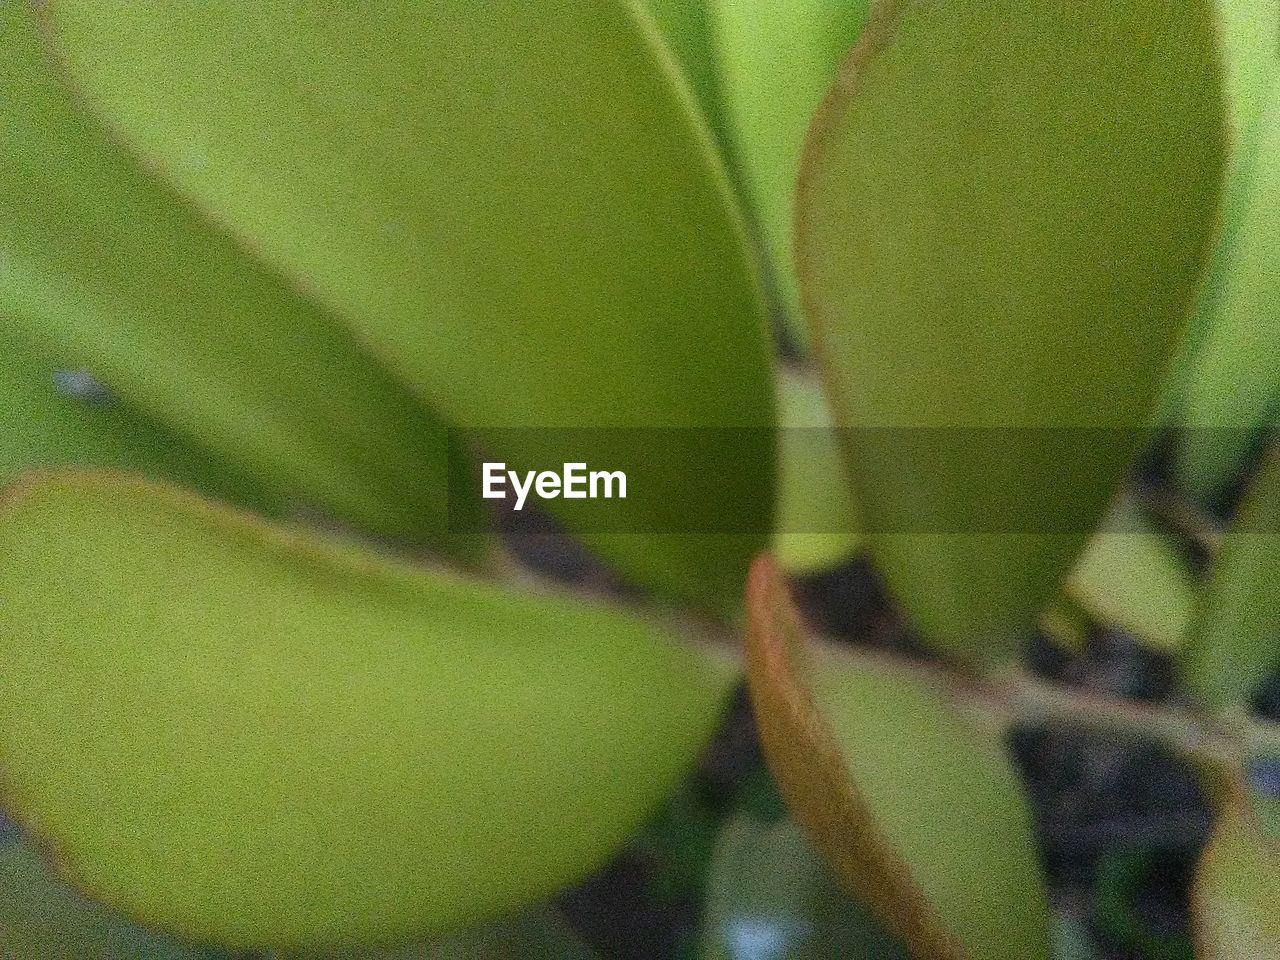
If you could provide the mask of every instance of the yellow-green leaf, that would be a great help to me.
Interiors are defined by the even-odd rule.
[[[773,549],[782,568],[793,574],[809,573],[834,565],[852,556],[860,545],[852,493],[827,403],[819,384],[805,374],[783,370],[778,381],[780,426],[778,491],[780,499]]]
[[[273,265],[346,319],[381,357],[452,423],[467,428],[517,428],[483,435],[489,452],[522,471],[584,461],[593,469],[625,469],[637,492],[611,506],[626,534],[591,538],[614,564],[664,590],[714,601],[737,600],[750,555],[767,541],[773,510],[773,378],[758,283],[724,168],[652,24],[627,0],[496,1],[477,16],[474,0],[420,0],[360,7],[338,2],[244,4],[50,0],[42,5],[58,49],[88,104],[157,171]],[[701,434],[679,457],[661,432],[618,435],[618,428],[717,428],[750,428]],[[551,504],[577,532],[598,533],[593,512],[570,510],[562,499]],[[734,516],[739,537],[683,536]]]
[[[12,489],[0,514],[0,763],[11,808],[33,833],[50,843],[67,873],[98,900],[158,928],[235,947],[317,948],[384,942],[490,916],[545,896],[593,868],[638,825],[676,780],[714,726],[732,671],[648,622],[576,599],[523,594],[391,562],[369,552],[264,525],[175,491],[121,476],[59,473]]]
[[[235,475],[123,402],[83,369],[62,366],[14,341],[6,330],[0,329],[0,460],[0,487],[32,467],[79,464],[147,471],[261,507],[280,507],[263,500],[265,494],[260,487]]]
[[[1280,960],[1280,839],[1266,836],[1244,798],[1233,797],[1223,804],[1212,836],[1202,855],[1193,893],[1198,960]]]
[[[869,0],[710,0],[715,51],[720,67],[725,120],[740,174],[764,239],[774,279],[791,330],[804,348],[808,343],[808,330],[800,320],[800,303],[793,256],[793,231],[795,191],[803,145],[813,114],[835,78],[837,69],[865,24]]]
[[[1192,640],[1181,660],[1184,681],[1198,701],[1217,711],[1247,700],[1270,672],[1280,666],[1280,538],[1280,447],[1275,447],[1263,464],[1224,539],[1214,565],[1211,582],[1198,616]]]
[[[1142,514],[1136,505],[1126,500],[1099,532],[1093,535],[1066,582],[1067,595],[1098,621],[1123,628],[1154,648],[1171,653],[1178,651],[1189,636],[1198,598],[1195,580],[1187,564],[1174,544]]]
[[[805,159],[798,201],[798,258],[809,323],[825,363],[838,425],[854,429],[850,442],[860,511],[872,533],[872,551],[893,589],[925,636],[954,657],[1013,650],[1105,509],[1138,444],[1193,295],[1215,225],[1224,157],[1220,69],[1210,0],[1046,3],[956,0],[945,3],[888,2],[879,7],[816,122]]]
[[[1048,960],[1049,916],[1028,804],[996,730],[970,722],[939,683],[868,658],[810,648],[773,561],[763,556],[754,567],[748,589],[748,678],[766,755],[793,815],[810,830],[836,876],[908,945],[914,955],[949,960]]]
[[[1188,430],[1180,450],[1180,476],[1192,494],[1204,500],[1217,493],[1237,475],[1259,435],[1280,416],[1280,275],[1275,255],[1280,246],[1280,77],[1259,95],[1266,107],[1259,122],[1258,141],[1249,161],[1248,185],[1234,215],[1231,254],[1219,267],[1211,286],[1215,294],[1214,309],[1187,375],[1179,423]]]
[[[719,136],[722,123],[720,81],[713,46],[711,18],[707,0],[644,0],[644,4],[655,20],[678,63],[682,68],[712,133]]]
[[[0,130],[0,322],[18,348],[92,373],[135,410],[281,498],[353,521],[381,535],[444,540],[446,501],[461,515],[473,490],[446,490],[446,438],[443,426],[358,347],[347,330],[245,256],[232,239],[212,228],[108,139],[55,78],[29,2],[0,3],[0,81],[5,91]]]

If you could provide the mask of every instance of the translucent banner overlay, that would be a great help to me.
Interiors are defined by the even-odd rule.
[[[459,484],[469,485],[468,497],[480,496],[491,512],[526,510],[548,513],[577,534],[678,534],[845,533],[848,527],[833,526],[839,511],[807,510],[805,520],[779,520],[775,503],[780,482],[792,472],[824,471],[831,479],[802,485],[805,490],[838,490],[838,484],[851,484],[860,515],[857,531],[868,534],[1081,534],[1099,529],[1099,477],[1114,471],[1114,463],[1157,461],[1159,470],[1170,471],[1182,452],[1211,458],[1217,450],[1238,450],[1240,434],[1225,430],[1184,431],[1160,448],[1168,451],[1152,458],[1153,436],[1147,431],[1100,428],[866,428],[849,430],[714,428],[502,428],[457,433],[451,468],[449,530],[458,533],[479,533],[487,519],[452,506]],[[856,472],[830,477],[833,462],[857,464]],[[1102,526],[1123,533],[1123,520],[1105,519]],[[858,483],[856,477],[877,477],[875,484]],[[1091,491],[1084,503],[1071,491]],[[1253,448],[1261,453],[1261,438],[1251,437]]]

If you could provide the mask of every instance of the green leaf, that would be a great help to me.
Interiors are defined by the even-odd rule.
[[[1249,246],[1249,231],[1241,229],[1256,190],[1255,172],[1259,167],[1260,142],[1264,136],[1262,116],[1275,96],[1270,92],[1280,71],[1280,0],[1216,0],[1223,65],[1223,82],[1230,144],[1221,227],[1195,308],[1173,366],[1158,419],[1162,423],[1173,423],[1182,418],[1189,383],[1207,338],[1219,323],[1226,287],[1239,284],[1230,278],[1237,271],[1238,250]],[[1194,479],[1195,486],[1211,485],[1213,478],[1207,472]],[[1220,343],[1212,352],[1221,351]]]
[[[1100,532],[1094,534],[1066,582],[1067,595],[1099,622],[1121,627],[1155,649],[1172,653],[1178,651],[1189,637],[1198,598],[1196,584],[1188,565],[1174,544],[1146,518],[1136,504],[1125,500]]]
[[[948,960],[1048,960],[1050,923],[1030,811],[997,730],[970,720],[943,683],[869,657],[809,647],[783,582],[769,557],[758,559],[748,586],[748,679],[767,758],[794,817],[808,828],[837,878],[907,944],[913,955]]]
[[[241,474],[257,479],[277,497],[329,512],[383,535],[444,540],[446,502],[461,514],[467,507],[466,489],[446,490],[445,428],[361,351],[347,330],[248,259],[231,239],[217,232],[102,135],[52,74],[29,2],[0,4],[0,41],[5,107],[0,119],[0,224],[0,315],[9,339],[69,367],[88,369],[129,405]]]
[[[802,828],[789,819],[771,826],[741,815],[723,827],[714,855],[703,924],[703,956],[708,960],[905,960],[906,952],[876,922],[870,914],[836,885]]]
[[[12,341],[8,332],[0,329],[0,407],[4,412],[4,423],[0,433],[0,488],[30,468],[75,464],[143,470],[182,481],[226,497],[262,507],[280,505],[263,500],[264,493],[257,486],[212,463],[208,457],[108,393],[83,370],[62,367]]]
[[[736,605],[749,558],[773,529],[773,378],[760,293],[725,171],[653,27],[625,0],[565,0],[536,4],[499,0],[478,17],[473,0],[437,0],[360,9],[345,3],[200,4],[53,1],[42,5],[69,71],[89,104],[156,170],[269,262],[347,320],[378,354],[452,423],[467,428],[519,428],[482,434],[488,451],[523,472],[580,460],[594,469],[623,469],[644,493],[613,504],[626,534],[592,536],[591,543],[621,569],[667,592]],[[701,434],[677,457],[663,428],[751,428]],[[591,512],[572,511],[562,499],[554,505],[574,531],[598,534]],[[744,536],[675,535],[722,522],[727,516]]]
[[[1217,825],[1202,855],[1193,893],[1198,960],[1280,960],[1280,841],[1266,836],[1244,799],[1228,799],[1219,812]]]
[[[723,126],[720,85],[712,35],[711,17],[707,0],[645,0],[644,5],[652,16],[689,82],[693,93],[712,133],[719,137]]]
[[[852,556],[860,546],[856,513],[847,474],[827,402],[818,383],[806,375],[785,370],[780,373],[778,384],[781,431],[779,435],[779,507],[773,548],[781,566],[791,574],[803,574],[830,567]]]
[[[234,947],[325,948],[390,941],[481,919],[544,897],[595,867],[642,822],[681,774],[715,726],[733,671],[649,622],[575,599],[523,594],[391,562],[374,553],[267,526],[181,493],[122,476],[71,473],[14,487],[0,514],[0,761],[12,810],[96,899],[159,928]]]
[[[1212,572],[1212,578],[1193,635],[1181,661],[1184,680],[1193,696],[1206,707],[1222,710],[1248,699],[1270,672],[1280,666],[1280,580],[1280,448],[1271,449],[1223,541]]]
[[[204,953],[164,940],[90,902],[53,877],[34,849],[24,844],[0,845],[0,956],[8,960],[200,960]]]
[[[797,248],[807,314],[828,373],[837,424],[856,429],[851,442],[860,511],[873,535],[871,548],[891,587],[925,636],[951,656],[1011,653],[1098,521],[1133,456],[1194,292],[1216,221],[1224,155],[1215,23],[1210,3],[1146,0],[1118,5],[1105,0],[1060,4],[958,0],[946,3],[886,3],[876,13],[816,123],[800,180]],[[987,534],[986,521],[1014,526]]]
[[[719,63],[725,115],[743,185],[758,220],[789,327],[803,348],[808,346],[808,330],[800,320],[800,301],[793,256],[793,225],[795,214],[795,190],[806,133],[816,108],[834,80],[839,65],[866,23],[869,0],[710,0]]]
[[[1279,79],[1259,94],[1266,108],[1260,121],[1259,141],[1251,161],[1249,187],[1233,221],[1233,244],[1229,261],[1220,265],[1213,287],[1216,293],[1213,314],[1188,373],[1179,423],[1189,430],[1180,449],[1179,476],[1194,497],[1207,500],[1238,475],[1257,438],[1280,413],[1280,278],[1275,267],[1275,252],[1280,242],[1280,83]]]
[[[1247,154],[1261,114],[1267,110],[1268,94],[1280,69],[1280,0],[1216,0],[1223,54],[1224,86],[1234,155]]]

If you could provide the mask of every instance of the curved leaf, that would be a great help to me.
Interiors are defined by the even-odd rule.
[[[1245,800],[1236,797],[1223,804],[1212,836],[1202,855],[1194,889],[1195,926],[1198,960],[1280,960],[1280,840],[1265,835]]]
[[[1280,0],[1216,0],[1223,65],[1223,83],[1230,144],[1221,227],[1210,259],[1210,265],[1171,372],[1158,419],[1162,424],[1180,420],[1187,390],[1205,342],[1219,322],[1226,287],[1239,284],[1231,279],[1239,252],[1251,242],[1248,230],[1241,229],[1255,189],[1255,172],[1259,167],[1260,140],[1266,137],[1261,119],[1274,95],[1271,91],[1280,72]],[[1214,480],[1208,473],[1193,474],[1193,489],[1204,495]]]
[[[1223,162],[1222,113],[1214,17],[1208,0],[1058,3],[958,1],[932,4],[891,2],[879,7],[814,127],[799,189],[798,260],[807,313],[828,375],[837,423],[858,430],[851,442],[859,507],[873,535],[872,550],[892,587],[926,637],[952,656],[1011,652],[1105,509],[1135,450],[1194,291],[1214,228]],[[1009,509],[1019,512],[1009,531],[973,527]],[[928,517],[928,529],[903,528],[902,521]]]
[[[948,960],[1048,960],[1049,918],[1029,809],[999,736],[966,720],[941,685],[875,661],[806,649],[795,609],[771,560],[764,556],[755,562],[748,590],[748,677],[766,754],[793,815],[809,829],[837,877],[908,945],[915,955]]]
[[[801,574],[830,567],[852,556],[859,546],[856,513],[837,436],[832,428],[829,408],[820,386],[806,375],[783,370],[779,377],[779,498],[777,527],[772,546],[781,566],[790,573]]]
[[[1216,286],[1215,310],[1188,373],[1180,423],[1189,430],[1180,451],[1179,473],[1193,495],[1206,500],[1237,475],[1258,437],[1280,417],[1280,272],[1276,268],[1276,251],[1280,243],[1280,77],[1264,93],[1265,112],[1259,122],[1259,141],[1251,161],[1249,188],[1234,221],[1234,243],[1229,261],[1220,266]]]
[[[710,12],[706,0],[644,0],[644,4],[655,20],[690,83],[693,92],[712,132],[719,136],[723,124],[721,104],[720,81],[714,51]]]
[[[468,491],[446,489],[445,428],[357,348],[346,330],[246,259],[232,241],[214,231],[105,138],[53,78],[29,3],[0,4],[0,79],[6,92],[0,119],[0,312],[8,339],[70,367],[90,370],[136,410],[269,489],[274,495],[334,513],[386,536],[445,539],[445,503],[462,512]]]
[[[1189,568],[1170,539],[1147,520],[1135,505],[1126,501],[1106,527],[1092,537],[1067,580],[1066,593],[1095,619],[1124,629],[1154,648],[1172,653],[1178,651],[1188,639],[1198,599],[1196,583]]]
[[[623,469],[646,494],[612,504],[628,534],[592,537],[592,543],[623,569],[669,592],[736,603],[749,558],[773,528],[773,379],[760,294],[724,170],[651,25],[625,0],[553,0],[547,3],[493,2],[478,16],[472,0],[418,0],[368,9],[340,3],[186,4],[49,1],[43,5],[59,49],[88,102],[156,169],[253,249],[348,320],[381,356],[455,425],[480,430],[490,452],[523,472],[580,460],[595,469]],[[678,457],[663,434],[618,436],[618,428],[721,428],[751,429],[703,433]],[[733,515],[742,537],[676,536]],[[577,532],[595,533],[590,517],[551,503]]]
[[[795,189],[805,137],[816,108],[834,80],[839,66],[866,22],[869,0],[711,0],[711,17],[723,91],[725,121],[733,141],[734,155],[770,255],[773,276],[792,331],[803,348],[808,346],[808,330],[800,320],[800,301],[793,256],[793,233]]]
[[[1248,699],[1270,672],[1280,666],[1280,517],[1280,447],[1276,447],[1264,463],[1225,537],[1212,573],[1212,578],[1190,642],[1181,661],[1184,679],[1192,694],[1205,706],[1220,710]]]
[[[835,884],[802,828],[790,819],[767,825],[739,815],[722,829],[713,857],[702,936],[705,960],[753,960],[774,958],[790,960],[905,960],[906,954],[866,911]]]
[[[341,947],[400,938],[485,917],[542,897],[587,872],[628,835],[669,788],[715,725],[731,671],[644,621],[574,599],[525,595],[389,562],[372,553],[280,531],[165,488],[111,475],[56,474],[12,490],[0,514],[0,763],[12,809],[35,835],[47,839],[78,886],[125,913],[196,939],[240,947]]]
[[[106,391],[86,371],[59,366],[13,341],[6,330],[0,330],[0,407],[4,418],[0,428],[0,487],[32,467],[79,464],[134,469],[180,480],[211,492],[257,506],[280,508],[280,504],[267,502],[259,486],[234,475]]]

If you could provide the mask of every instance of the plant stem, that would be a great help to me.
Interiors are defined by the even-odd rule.
[[[1239,771],[1247,757],[1247,748],[1239,732],[1212,718],[1179,708],[1127,701],[1057,686],[1019,672],[999,680],[993,686],[997,698],[1005,704],[1007,719],[1013,723],[1081,730],[1117,739],[1136,740],[1158,743],[1198,767],[1221,771]]]

